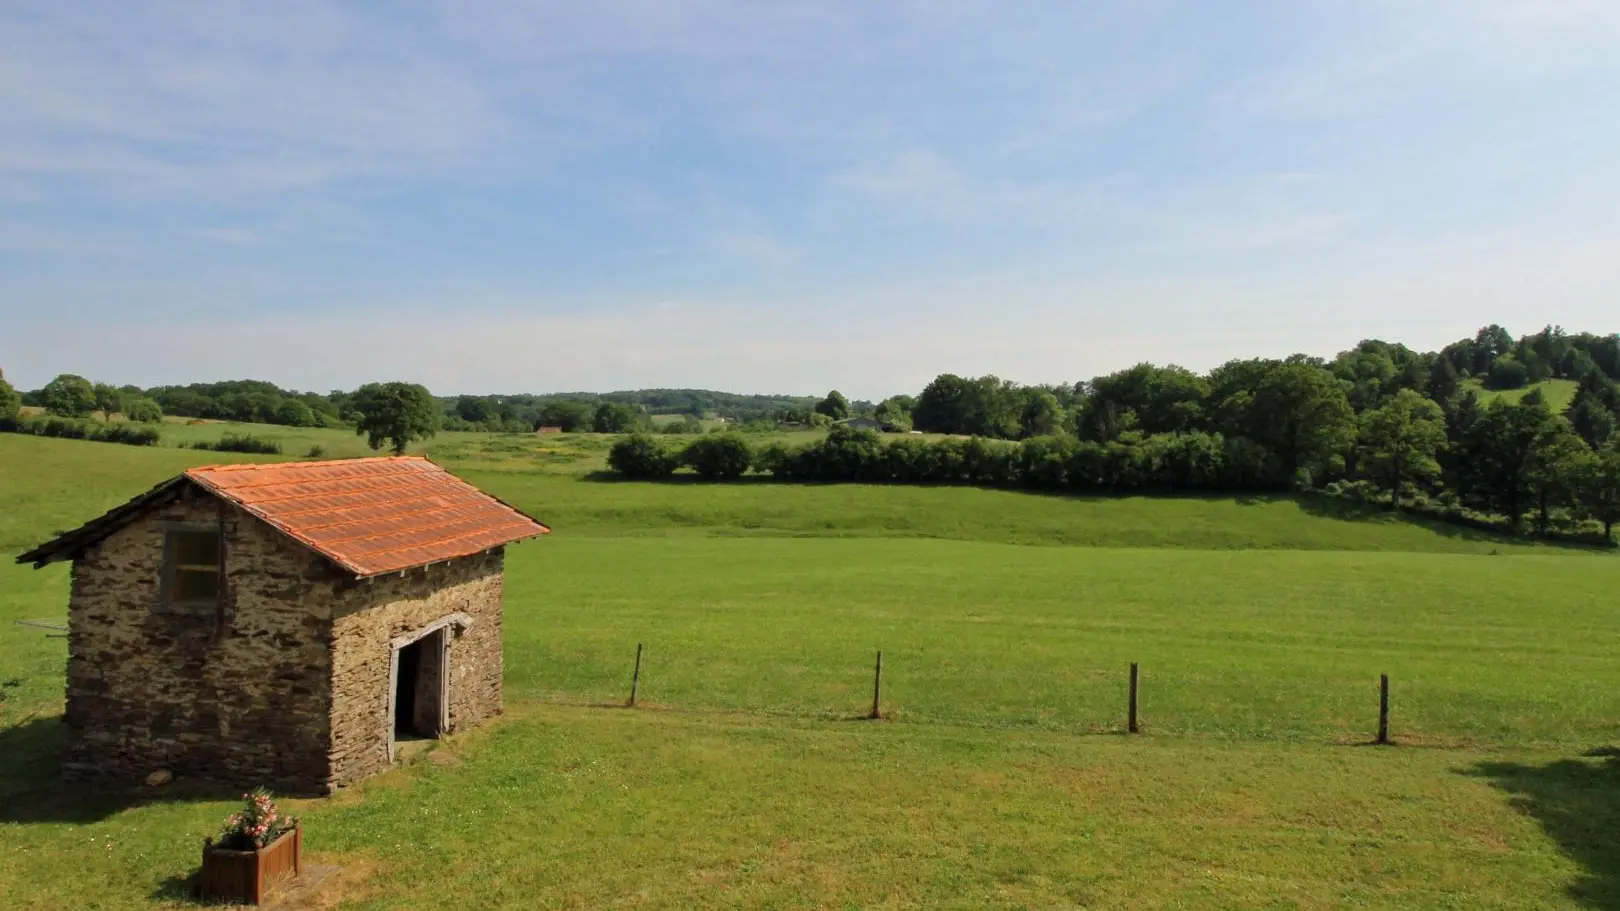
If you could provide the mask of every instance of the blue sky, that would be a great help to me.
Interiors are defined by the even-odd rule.
[[[137,385],[248,377],[321,390],[398,377],[447,393],[685,386],[875,397],[917,389],[941,371],[1072,382],[1148,359],[1203,369],[1238,355],[1330,354],[1373,336],[1434,348],[1494,320],[1521,334],[1547,324],[1614,332],[1620,289],[1620,4],[1607,0],[1501,0],[1045,3],[449,0],[393,3],[16,1],[0,6],[0,369],[26,389],[63,370]]]

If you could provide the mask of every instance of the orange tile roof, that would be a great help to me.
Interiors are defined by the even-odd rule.
[[[314,462],[224,465],[192,468],[183,475],[358,575],[371,576],[465,556],[549,532],[547,527],[421,457],[386,457]]]

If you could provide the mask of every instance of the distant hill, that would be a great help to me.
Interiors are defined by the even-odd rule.
[[[743,416],[768,414],[780,409],[805,409],[813,406],[819,399],[813,396],[798,396],[775,394],[741,394],[709,390],[685,389],[646,389],[603,393],[596,397],[601,400],[643,406],[651,413],[658,414],[698,413],[711,412],[729,416]],[[561,398],[576,397],[572,395],[555,396]]]
[[[580,402],[595,405],[605,401],[635,406],[655,415],[677,415],[688,414],[700,417],[711,415],[741,420],[769,417],[784,409],[807,410],[819,401],[818,397],[780,394],[740,394],[713,390],[656,388],[652,389],[611,391],[604,393],[583,391],[536,394],[493,395],[484,397],[511,408],[520,415],[528,416],[548,403],[563,401]],[[441,397],[440,401],[450,408],[460,397]]]

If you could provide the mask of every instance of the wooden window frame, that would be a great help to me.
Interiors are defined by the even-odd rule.
[[[225,564],[224,534],[218,524],[190,523],[165,523],[162,527],[164,537],[157,612],[193,614],[217,610],[224,590]],[[212,567],[216,577],[215,593],[210,597],[183,601],[173,600],[174,572],[184,569],[194,571],[211,568],[201,564],[175,565],[175,538],[176,534],[207,534],[213,536],[217,543],[218,562]]]

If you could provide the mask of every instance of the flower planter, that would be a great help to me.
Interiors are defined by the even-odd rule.
[[[296,826],[266,846],[253,850],[232,850],[216,846],[211,839],[205,839],[199,885],[200,897],[204,900],[237,902],[259,904],[272,887],[282,880],[298,876],[300,866],[301,828]]]

